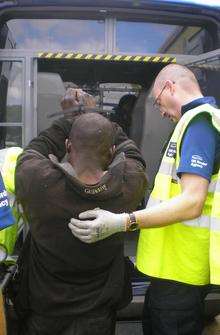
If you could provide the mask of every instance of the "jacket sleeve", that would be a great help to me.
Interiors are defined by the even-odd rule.
[[[58,159],[63,158],[66,152],[65,145],[65,140],[68,136],[71,128],[71,124],[66,118],[61,118],[53,123],[51,127],[41,132],[37,137],[32,140],[17,159],[16,169],[15,188],[17,198],[21,203],[28,195],[33,193],[33,184],[37,183],[45,179],[51,170],[51,164],[48,155],[52,154],[56,155]]]
[[[39,152],[46,157],[50,154],[54,154],[59,160],[63,158],[66,152],[65,144],[65,140],[69,135],[73,123],[65,118],[61,118],[53,123],[51,127],[41,132],[37,137],[33,139],[25,149],[30,149],[35,150]],[[131,158],[136,160],[146,169],[146,164],[139,150],[133,141],[129,139],[120,126],[116,123],[112,123],[114,128],[115,134],[116,155],[123,152],[127,158]]]
[[[113,126],[115,130],[115,139],[116,151],[115,153],[116,155],[122,152],[124,152],[124,153],[127,158],[131,158],[134,159],[140,163],[144,169],[146,168],[146,164],[145,161],[142,156],[140,151],[137,147],[135,143],[130,139],[127,136],[123,131],[121,127],[116,123],[113,123]]]
[[[59,160],[63,158],[66,152],[65,144],[65,140],[69,135],[69,133],[71,129],[72,123],[65,118],[60,118],[60,119],[53,122],[52,126],[45,130],[40,133],[37,137],[33,139],[25,149],[24,151],[29,150],[34,150],[42,154],[43,156],[48,157],[49,154],[54,154]]]

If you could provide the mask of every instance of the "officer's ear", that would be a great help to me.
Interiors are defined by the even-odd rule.
[[[166,83],[165,84],[167,88],[168,88],[172,96],[175,92],[175,88],[176,90],[175,86],[175,82],[170,80],[166,80]]]
[[[70,151],[71,153],[72,145],[69,139],[66,139],[65,142],[66,151],[69,155]]]

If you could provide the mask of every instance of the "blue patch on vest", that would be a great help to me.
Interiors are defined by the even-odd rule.
[[[0,230],[5,228],[13,224],[14,224],[14,220],[11,209],[10,207],[6,189],[5,188],[2,177],[0,174]]]

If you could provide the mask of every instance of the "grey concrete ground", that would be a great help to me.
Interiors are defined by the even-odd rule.
[[[118,321],[116,327],[116,331],[115,335],[143,335],[142,329],[141,322],[135,321]]]

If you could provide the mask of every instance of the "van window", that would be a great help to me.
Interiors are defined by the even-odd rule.
[[[11,34],[15,44],[15,48],[20,49],[62,50],[71,50],[81,52],[103,52],[105,45],[105,28],[104,21],[88,20],[76,20],[52,19],[48,20],[44,19],[14,19],[7,22],[7,26]]]
[[[116,47],[118,52],[138,53],[136,54],[145,53],[163,53],[186,54],[198,54],[212,50],[211,38],[208,32],[202,27],[165,24],[161,24],[148,22],[135,22],[117,21],[116,32]]]
[[[22,63],[17,61],[0,61],[0,90],[1,94],[0,99],[0,139],[0,148],[12,146],[22,146],[22,101],[23,93],[22,70]]]

